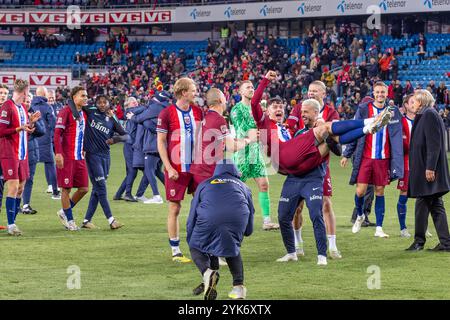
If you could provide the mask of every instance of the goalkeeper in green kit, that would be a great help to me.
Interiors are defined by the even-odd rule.
[[[242,175],[241,180],[245,182],[248,178],[253,178],[258,186],[259,192],[258,197],[263,216],[263,230],[275,230],[279,229],[279,224],[271,222],[270,214],[269,183],[264,159],[260,151],[260,145],[256,143],[247,146],[243,149],[234,153],[233,158],[234,162],[237,166]],[[248,136],[248,130],[257,130],[257,126],[251,113],[251,100],[255,90],[251,81],[246,80],[240,83],[239,92],[241,96],[241,101],[232,108],[230,117],[236,133],[236,138],[244,138]]]

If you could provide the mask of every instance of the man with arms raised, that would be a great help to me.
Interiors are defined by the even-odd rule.
[[[233,155],[233,159],[239,170],[242,174],[240,178],[244,182],[250,178],[254,179],[258,187],[259,191],[258,197],[260,206],[262,210],[263,220],[263,230],[274,230],[279,229],[279,224],[271,222],[270,211],[269,184],[265,162],[261,152],[259,144],[251,144],[244,149],[237,152]],[[250,132],[255,131],[257,127],[255,121],[252,116],[251,105],[251,100],[254,94],[255,89],[251,81],[247,80],[240,83],[239,91],[242,100],[232,108],[230,116],[235,129],[237,138],[246,138]]]

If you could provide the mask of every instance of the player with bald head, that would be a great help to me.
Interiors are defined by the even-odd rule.
[[[52,194],[52,199],[56,200],[60,200],[60,193],[57,186],[56,169],[53,150],[53,139],[56,122],[56,116],[52,107],[47,97],[52,97],[46,87],[41,86],[36,89],[36,94],[31,103],[32,110],[40,111],[45,128],[45,134],[36,138],[39,148],[39,162],[44,163],[44,167],[47,183]]]
[[[257,131],[250,132],[250,135],[241,139],[234,139],[231,135],[226,121],[223,115],[226,109],[227,102],[225,96],[222,91],[216,88],[212,88],[207,92],[206,97],[208,109],[203,119],[195,152],[195,160],[191,167],[190,171],[193,175],[196,187],[202,182],[213,176],[217,161],[224,160],[224,155],[225,151],[235,152],[244,148],[248,145],[258,140]]]

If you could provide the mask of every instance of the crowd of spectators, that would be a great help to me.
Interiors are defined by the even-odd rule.
[[[292,52],[281,44],[280,40],[271,36],[267,39],[259,39],[250,32],[243,34],[232,33],[228,38],[221,41],[208,40],[206,61],[200,57],[195,57],[195,69],[186,70],[186,60],[191,58],[182,49],[178,52],[163,51],[158,55],[154,55],[150,49],[145,55],[134,52],[127,52],[112,49],[118,40],[110,38],[107,42],[105,53],[103,49],[98,53],[89,55],[88,63],[109,65],[107,73],[90,75],[85,80],[90,96],[107,93],[116,103],[121,104],[126,96],[134,96],[144,104],[151,98],[157,88],[155,79],[162,83],[167,91],[171,89],[176,79],[185,75],[193,78],[198,85],[199,91],[196,104],[205,108],[205,94],[210,87],[217,87],[225,93],[230,108],[239,101],[238,86],[240,80],[251,80],[256,84],[269,68],[278,71],[278,81],[270,85],[267,91],[270,96],[278,95],[286,101],[286,114],[306,96],[309,84],[315,80],[321,80],[327,85],[327,102],[336,108],[342,119],[349,119],[353,117],[359,104],[364,97],[371,94],[372,84],[382,79],[390,86],[388,96],[392,104],[401,105],[402,97],[420,86],[409,81],[403,86],[397,78],[398,68],[395,52],[391,49],[381,52],[381,45],[378,35],[374,34],[373,39],[367,44],[346,25],[328,32],[313,27],[297,49]],[[436,97],[437,105],[442,108],[441,113],[448,112],[441,107],[450,105],[449,93],[444,83],[436,84],[431,80],[426,88]]]
[[[39,27],[31,31],[28,27],[22,34],[24,38],[25,46],[27,48],[57,48],[60,44],[64,43],[69,44],[93,44],[98,34],[98,30],[88,27],[84,27],[79,29],[70,30],[66,28],[62,30],[59,34],[59,38],[57,38],[55,34],[48,34],[44,31],[39,30]]]
[[[58,8],[73,5],[77,5],[83,7],[93,7],[102,8],[119,6],[119,7],[142,6],[154,6],[183,5],[187,6],[189,5],[204,4],[216,2],[225,2],[229,3],[236,2],[254,2],[260,0],[182,0],[0,0],[0,5],[9,6],[35,6],[43,8]]]
[[[105,43],[105,48],[99,48],[97,52],[82,54],[76,52],[74,59],[74,64],[87,64],[91,66],[95,65],[99,65],[116,66],[122,63],[122,59],[130,56],[130,50],[128,38],[126,36],[122,31],[117,37],[111,33]]]
[[[37,30],[33,32],[28,29],[26,29],[26,30],[23,34],[24,39],[26,48],[56,48],[59,46],[60,42],[56,37],[55,35],[51,34],[48,35]]]

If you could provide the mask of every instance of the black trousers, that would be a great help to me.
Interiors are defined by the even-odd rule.
[[[450,247],[450,236],[445,208],[441,197],[431,196],[421,197],[416,199],[415,210],[415,242],[419,244],[424,245],[426,241],[426,236],[425,236],[428,225],[428,216],[431,214],[440,242],[443,246]]]
[[[191,257],[202,275],[208,268],[214,270],[219,270],[219,262],[218,257],[207,254],[200,251],[194,248],[190,248]],[[242,258],[240,252],[239,255],[235,257],[229,257],[225,258],[233,278],[233,286],[242,285],[244,284],[244,274]]]

